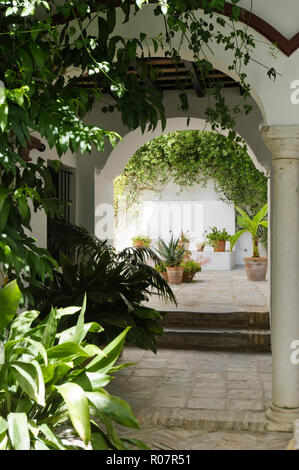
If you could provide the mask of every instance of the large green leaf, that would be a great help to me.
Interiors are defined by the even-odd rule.
[[[8,431],[10,439],[13,449],[18,450],[30,450],[30,437],[29,433],[27,417],[25,413],[10,413],[8,416]]]
[[[5,353],[8,360],[11,356],[15,357],[16,353],[14,346],[19,343],[28,343],[30,346],[23,346],[17,350],[17,354],[27,354],[31,355],[35,357],[40,354],[46,366],[47,364],[47,353],[43,345],[39,342],[32,339],[28,337],[23,338],[19,338],[12,341],[7,341],[5,344]]]
[[[46,321],[46,326],[43,333],[41,340],[42,344],[44,345],[46,349],[51,347],[54,343],[57,330],[57,326],[56,309],[52,308],[50,313]]]
[[[110,343],[103,349],[103,353],[104,353],[106,357],[99,356],[93,359],[86,367],[88,371],[93,372],[100,372],[105,373],[110,370],[110,369],[114,364],[119,356],[120,353],[123,348],[125,340],[127,334],[131,327],[128,327],[120,334]]]
[[[80,335],[76,335],[75,337],[75,332],[77,327],[75,326],[65,330],[63,332],[56,335],[59,339],[59,344],[61,344],[67,341],[74,341],[78,343],[79,344],[83,341],[88,332],[96,332],[98,333],[105,330],[96,322],[92,322],[90,323],[85,323],[82,328]]]
[[[93,372],[88,372],[82,371],[79,375],[78,374],[72,382],[76,383],[82,387],[85,391],[95,391],[100,389],[105,386],[110,382],[111,378],[109,375],[101,374],[103,373]]]
[[[51,348],[47,350],[48,359],[65,360],[66,360],[74,356],[85,357],[89,357],[88,353],[79,345],[77,343],[71,342],[68,342],[54,346]]]
[[[26,394],[35,401],[42,406],[45,406],[44,397],[44,385],[43,380],[37,368],[36,364],[17,361],[19,362],[13,362],[9,364],[10,368],[12,369],[14,378],[19,385]]]
[[[91,435],[91,430],[89,412],[89,407],[87,398],[84,391],[78,384],[72,383],[66,383],[56,387],[59,392],[62,396],[66,404],[69,414],[71,420],[74,427],[85,444],[89,443]]]
[[[95,450],[109,450],[109,447],[103,433],[92,433],[91,436],[91,441],[92,449]]]
[[[139,425],[137,420],[133,414],[131,408],[127,402],[118,397],[109,394],[103,390],[104,391],[90,392],[86,392],[86,395],[92,406],[109,417],[111,419],[122,425],[127,427],[139,429]]]
[[[5,286],[0,290],[0,333],[4,329],[13,318],[16,314],[19,303],[20,302],[21,294],[16,281],[12,281]]]
[[[266,220],[262,221],[261,220],[260,225],[261,225],[266,228],[268,228],[268,221]]]
[[[248,232],[247,228],[242,230],[240,230],[233,235],[231,235],[229,240],[230,242],[230,250],[232,251],[238,239],[239,239],[242,234]]]
[[[265,204],[261,210],[254,216],[253,221],[254,222],[259,224],[266,215],[268,210],[268,204]]]
[[[21,337],[29,330],[32,323],[39,313],[38,311],[25,311],[27,312],[23,312],[17,316],[13,322],[10,327],[9,338],[9,340],[12,340],[17,339]]]
[[[84,327],[84,322],[86,307],[86,293],[84,296],[83,303],[74,332],[72,339],[72,341],[77,343],[80,344],[86,335]]]
[[[41,431],[49,442],[56,448],[60,450],[65,450],[66,448],[62,443],[60,439],[56,436],[48,425],[44,423],[39,426],[40,431]]]
[[[63,308],[57,309],[57,314],[56,316],[58,320],[64,316],[68,315],[72,315],[76,313],[82,309],[79,307],[65,307],[67,308]]]

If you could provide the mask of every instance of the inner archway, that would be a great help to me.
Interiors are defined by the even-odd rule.
[[[131,244],[131,238],[142,234],[157,242],[159,237],[168,238],[170,231],[178,237],[181,232],[190,232],[192,249],[196,249],[195,242],[203,242],[204,235],[212,226],[227,230],[231,234],[235,233],[235,205],[245,209],[252,217],[267,201],[267,176],[256,168],[244,147],[232,142],[224,136],[211,132],[186,130],[162,135],[152,140],[143,146],[132,156],[123,173],[114,180],[115,196],[115,209],[117,213],[117,220],[115,236],[115,245],[117,249],[122,249]],[[247,237],[242,255],[238,249],[236,264],[243,264],[242,256],[248,256],[251,249],[250,237]],[[264,243],[268,240],[262,233]],[[245,234],[240,238],[244,242]],[[170,224],[170,218],[175,218]]]

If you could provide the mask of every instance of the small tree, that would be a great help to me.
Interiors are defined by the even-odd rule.
[[[268,207],[266,203],[261,210],[251,219],[241,208],[237,207],[236,208],[240,215],[237,219],[239,226],[244,228],[240,230],[230,237],[230,246],[231,250],[232,250],[236,242],[240,237],[243,233],[248,232],[252,235],[252,240],[253,252],[252,257],[259,257],[258,240],[259,242],[258,231],[260,226],[268,228],[268,220],[263,220],[267,213]]]

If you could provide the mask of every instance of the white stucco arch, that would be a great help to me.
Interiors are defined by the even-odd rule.
[[[114,178],[123,172],[124,169],[133,154],[142,146],[146,143],[163,134],[165,135],[175,131],[194,130],[203,130],[211,133],[211,126],[204,120],[200,118],[191,118],[188,125],[186,118],[180,117],[167,118],[166,128],[162,130],[160,121],[157,127],[153,132],[145,131],[143,134],[139,128],[125,135],[120,143],[112,151],[106,164],[101,172],[101,176],[107,178]],[[248,153],[256,167],[261,171],[265,171],[265,169],[258,160],[248,143]],[[221,133],[226,136],[229,132],[225,131]]]
[[[100,236],[99,231],[102,230],[102,219],[104,214],[110,218],[110,228],[107,227],[107,238],[112,241],[113,237],[113,230],[111,226],[113,213],[113,203],[114,193],[113,182],[116,177],[121,174],[132,156],[139,148],[149,141],[161,135],[177,131],[190,130],[200,130],[211,131],[211,127],[204,119],[198,118],[191,118],[188,125],[186,117],[171,117],[167,119],[166,127],[163,131],[160,122],[155,130],[150,132],[148,131],[142,133],[140,128],[126,134],[118,145],[112,150],[104,167],[95,173],[95,234]],[[262,171],[266,171],[257,158],[249,144],[248,145],[248,153],[257,168]],[[222,133],[227,136],[227,131]]]

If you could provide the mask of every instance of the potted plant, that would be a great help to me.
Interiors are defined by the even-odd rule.
[[[183,231],[181,231],[179,243],[179,245],[184,247],[185,250],[188,250],[189,248],[190,241],[191,239],[187,231],[185,234]]]
[[[207,234],[206,237],[208,240],[208,244],[213,247],[215,252],[224,252],[225,250],[226,242],[230,237],[226,229],[218,230],[216,226],[212,227],[210,227],[211,231],[211,233]]]
[[[173,235],[168,244],[160,238],[159,238],[157,251],[161,257],[162,261],[165,265],[167,272],[169,284],[181,284],[183,275],[184,268],[181,264],[183,260],[185,255],[185,251],[184,247],[179,245],[179,239],[174,240]]]
[[[205,245],[206,247],[207,242],[200,242],[196,244],[197,250],[199,252],[203,252],[204,250]]]
[[[258,244],[259,238],[258,230],[260,226],[268,228],[268,221],[264,219],[267,213],[268,207],[266,203],[263,208],[251,219],[246,213],[246,212],[237,206],[236,209],[240,215],[237,219],[238,225],[243,228],[230,237],[230,249],[232,250],[236,242],[243,233],[247,232],[251,233],[253,250],[252,257],[243,258],[245,262],[246,270],[248,279],[254,281],[259,281],[266,280],[268,261],[267,257],[260,257]]]
[[[184,269],[183,271],[183,275],[182,282],[185,283],[191,283],[196,273],[201,271],[201,264],[191,259],[187,259],[183,264]]]
[[[135,247],[150,247],[151,242],[152,240],[148,237],[143,235],[139,235],[132,238],[132,242]]]

